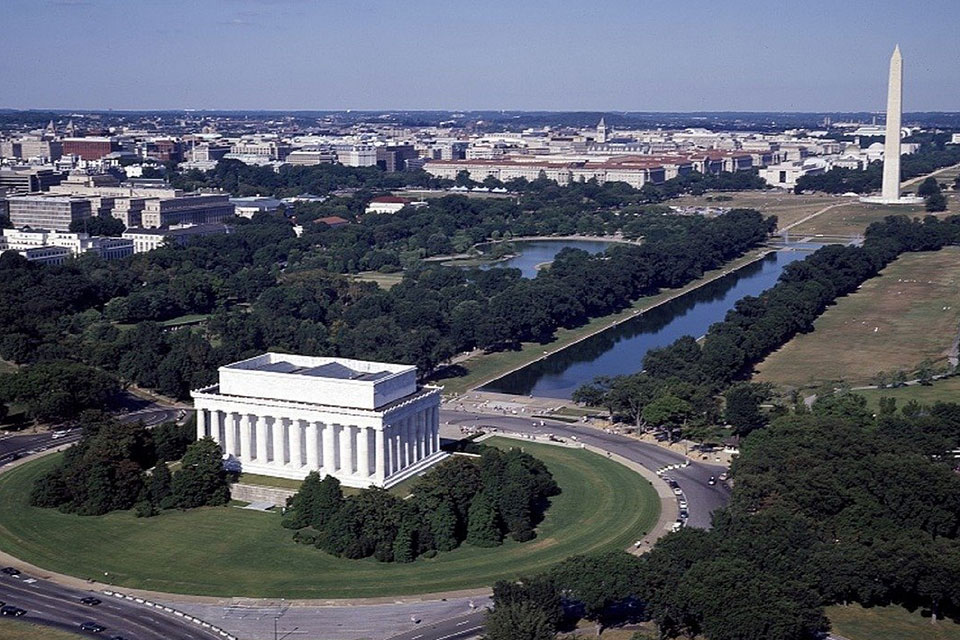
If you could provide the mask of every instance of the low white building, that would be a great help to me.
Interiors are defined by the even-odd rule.
[[[759,177],[772,186],[787,189],[793,189],[801,176],[825,173],[825,167],[822,162],[810,160],[789,162],[773,165],[759,169]]]
[[[250,219],[258,213],[264,213],[273,214],[279,211],[283,203],[279,200],[275,198],[269,197],[253,196],[255,197],[247,197],[231,198],[229,202],[235,206],[235,215]]]
[[[197,414],[197,438],[210,437],[222,447],[225,457],[240,465],[243,472],[298,479],[313,471],[334,476],[347,487],[389,487],[439,461],[446,454],[440,450],[439,427],[440,388],[418,386],[415,366],[333,358],[267,353],[219,368],[219,383],[192,391]]]
[[[0,251],[7,250],[17,251],[32,261],[61,263],[68,257],[90,252],[94,253],[106,260],[120,259],[132,255],[134,251],[134,244],[130,239],[99,236],[91,236],[85,233],[50,231],[39,229],[4,229],[0,243]],[[51,251],[32,251],[36,249],[51,249]],[[65,254],[63,248],[70,252]]]
[[[389,214],[398,212],[411,202],[404,198],[396,196],[380,196],[372,199],[365,209],[365,213],[380,213]]]

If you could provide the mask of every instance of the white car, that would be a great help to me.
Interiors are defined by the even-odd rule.
[[[686,500],[682,499],[678,502],[680,510],[681,509],[686,509],[688,508],[688,504]]]
[[[677,487],[676,486],[673,490],[674,494],[678,496],[684,495],[683,494],[683,492],[681,488]]]

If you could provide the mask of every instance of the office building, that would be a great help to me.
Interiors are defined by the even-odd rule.
[[[9,218],[14,227],[28,227],[47,230],[68,231],[70,226],[73,221],[91,217],[92,209],[90,199],[63,195],[37,194],[8,196]]]
[[[235,216],[234,205],[230,203],[228,194],[190,194],[167,198],[152,198],[145,201],[143,210],[141,214],[141,226],[145,228],[156,228],[187,224],[199,224],[224,221]]]

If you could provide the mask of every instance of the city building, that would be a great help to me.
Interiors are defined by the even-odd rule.
[[[286,163],[297,166],[313,166],[323,164],[333,164],[336,160],[336,154],[328,150],[295,150],[288,154],[286,158]]]
[[[814,175],[824,173],[825,169],[824,163],[811,159],[781,163],[759,169],[759,177],[772,186],[792,190],[800,177],[807,175]]]
[[[239,465],[243,472],[298,479],[314,471],[335,477],[347,487],[389,487],[429,467],[446,455],[440,450],[439,425],[440,388],[418,386],[414,366],[334,358],[267,353],[219,368],[219,383],[192,391],[197,415],[197,438],[210,437],[221,446],[228,461]]]
[[[411,202],[405,198],[394,196],[381,196],[372,199],[365,209],[365,213],[381,213],[388,214],[398,212]]]
[[[347,166],[358,167],[373,166],[377,164],[377,152],[376,147],[369,145],[337,145],[335,149],[338,163]]]
[[[156,228],[187,224],[198,224],[222,221],[234,217],[235,213],[234,206],[229,200],[229,194],[190,194],[167,198],[155,198],[146,200],[141,215],[141,226],[145,228]]]
[[[0,170],[0,191],[4,190],[21,193],[31,193],[49,190],[52,186],[60,184],[68,175],[47,167],[15,167],[10,169],[4,168]]]
[[[16,251],[28,261],[54,265],[62,264],[68,259],[72,257],[72,252],[67,247],[45,247],[34,247]],[[6,249],[0,240],[0,253],[11,249]]]
[[[36,194],[12,195],[7,197],[10,222],[15,227],[27,227],[50,230],[67,231],[73,221],[91,217],[92,209],[90,200],[83,198],[66,195]]]
[[[83,137],[81,138],[64,138],[62,141],[62,155],[69,155],[76,156],[83,160],[99,160],[113,152],[121,150],[119,143],[116,139],[107,137]]]
[[[407,162],[418,157],[418,153],[413,145],[389,145],[376,148],[376,164],[382,169],[388,172],[402,171],[406,169]]]
[[[235,215],[246,218],[251,218],[258,213],[264,213],[273,214],[278,212],[282,206],[282,201],[271,197],[256,197],[231,198],[229,202],[235,206]]]
[[[233,229],[231,225],[220,223],[205,223],[207,224],[185,225],[168,228],[147,229],[139,228],[127,229],[121,236],[132,241],[134,253],[141,253],[154,250],[162,246],[175,245],[184,246],[195,238],[210,235],[225,235],[231,233]]]
[[[89,252],[95,254],[106,260],[120,259],[132,255],[134,251],[133,242],[129,239],[96,236],[80,233],[49,231],[41,229],[3,229],[0,250],[12,250],[20,252],[30,259],[31,258],[22,252],[42,248],[63,248],[69,250],[69,256],[76,256]],[[45,257],[52,258],[60,253],[53,252]],[[34,256],[45,254],[35,252]]]

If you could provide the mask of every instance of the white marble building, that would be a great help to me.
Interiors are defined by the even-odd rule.
[[[334,476],[348,487],[389,487],[435,463],[446,455],[439,449],[439,387],[417,387],[415,366],[333,358],[267,353],[219,368],[219,383],[192,392],[197,413],[197,437],[212,436],[228,456],[239,462],[244,472],[302,480],[311,470]]]

